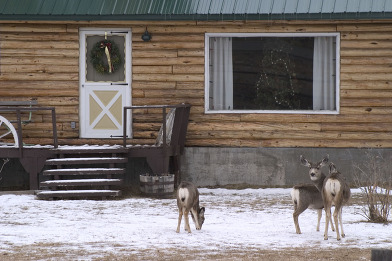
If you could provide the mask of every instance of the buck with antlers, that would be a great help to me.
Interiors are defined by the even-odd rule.
[[[199,193],[195,185],[189,182],[182,181],[180,184],[177,191],[177,204],[179,211],[178,224],[176,232],[178,233],[180,232],[180,228],[182,217],[184,214],[185,224],[185,230],[191,233],[189,222],[189,218],[188,214],[190,213],[197,230],[200,230],[203,224],[205,219],[204,215],[205,211],[205,207],[199,208]]]
[[[322,209],[324,208],[324,204],[321,193],[318,189],[316,185],[310,184],[302,184],[294,186],[291,192],[291,196],[294,206],[294,210],[293,217],[297,235],[302,233],[301,232],[298,220],[299,215],[305,211],[308,208],[316,209],[318,214],[317,231],[319,231],[320,226],[320,222],[322,214]],[[315,163],[310,162],[301,155],[300,158],[302,165],[309,167],[309,174],[311,178],[317,176],[319,181],[320,179],[322,183],[326,176],[322,173],[321,168],[327,164],[328,160],[328,155],[325,156],[322,161]],[[331,228],[334,232],[334,227],[331,219]]]

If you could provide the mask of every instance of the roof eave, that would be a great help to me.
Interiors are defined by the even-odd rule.
[[[151,14],[101,15],[75,15],[71,14],[67,15],[39,15],[17,14],[8,15],[0,14],[0,20],[21,21],[90,21],[133,21],[137,20],[144,21],[166,21],[170,20],[177,21],[193,20],[206,21],[230,21],[259,20],[361,20],[384,19],[392,19],[392,12],[381,12],[379,13],[317,13],[273,14]]]

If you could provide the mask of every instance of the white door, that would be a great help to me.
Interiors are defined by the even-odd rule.
[[[131,31],[127,29],[110,29],[106,28],[101,30],[85,29],[80,29],[80,138],[117,138],[122,137],[123,131],[123,106],[131,106],[131,53]],[[126,136],[130,137],[130,129]]]

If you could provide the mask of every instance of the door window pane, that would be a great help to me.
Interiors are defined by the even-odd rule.
[[[115,72],[109,73],[108,72],[102,73],[95,68],[91,58],[92,52],[97,50],[97,44],[106,39],[104,35],[86,35],[86,82],[125,82],[125,36],[121,35],[108,35],[107,40],[111,41],[117,46],[120,59],[120,61],[116,61],[118,64],[118,68],[113,71]],[[109,68],[108,63],[108,58],[105,52],[104,48],[102,48],[102,54],[100,58],[100,63],[104,66],[105,70]],[[113,63],[113,54],[111,56],[112,61]]]

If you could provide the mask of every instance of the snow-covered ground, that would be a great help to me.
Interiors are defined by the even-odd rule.
[[[201,231],[196,231],[193,223],[191,224],[192,234],[186,233],[181,224],[181,232],[177,235],[176,230],[178,213],[175,199],[155,199],[135,197],[118,200],[99,201],[87,200],[69,200],[49,201],[37,200],[34,195],[22,195],[6,194],[0,195],[0,257],[19,247],[38,245],[49,245],[53,248],[78,249],[97,257],[102,253],[131,252],[135,253],[154,248],[164,254],[169,249],[185,246],[190,249],[197,249],[201,251],[216,251],[246,248],[263,249],[282,249],[292,247],[315,247],[321,249],[353,247],[364,248],[392,248],[392,229],[390,225],[367,223],[361,213],[362,206],[354,202],[343,208],[343,219],[346,236],[338,243],[335,232],[329,232],[329,240],[323,240],[324,212],[320,232],[316,232],[317,213],[313,210],[307,210],[299,217],[302,234],[296,235],[292,217],[293,208],[290,199],[290,189],[279,188],[234,190],[200,188],[200,205],[206,208],[206,220]],[[360,190],[352,189],[353,197],[358,197]]]

